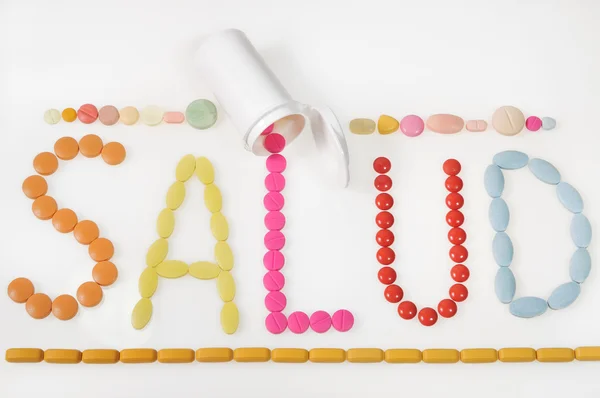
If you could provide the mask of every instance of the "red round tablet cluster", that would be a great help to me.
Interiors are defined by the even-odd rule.
[[[394,202],[393,198],[388,192],[392,186],[392,179],[386,174],[391,168],[391,162],[386,157],[378,157],[373,163],[374,170],[379,173],[374,182],[375,188],[380,191],[375,200],[376,206],[380,210],[375,219],[377,226],[381,228],[376,235],[376,241],[379,246],[376,256],[378,262],[383,266],[378,273],[378,280],[385,285],[384,296],[387,301],[394,304],[399,303],[397,309],[399,316],[404,319],[409,320],[417,316],[421,324],[425,326],[432,326],[438,321],[438,315],[447,318],[453,317],[457,311],[457,303],[465,300],[468,295],[468,290],[463,284],[470,276],[469,269],[462,263],[468,259],[468,251],[464,246],[467,236],[462,226],[464,222],[464,215],[460,210],[464,204],[464,199],[460,192],[463,186],[463,181],[458,175],[461,170],[461,165],[456,159],[449,159],[444,162],[443,169],[448,176],[445,182],[445,186],[450,193],[446,196],[446,204],[449,210],[446,216],[446,222],[451,228],[448,233],[448,239],[452,246],[449,251],[450,259],[455,263],[450,272],[452,278],[456,283],[449,290],[449,298],[444,299],[439,302],[437,308],[425,307],[419,311],[414,303],[406,300],[402,301],[405,293],[400,286],[396,285],[397,274],[391,266],[395,260],[395,252],[390,247],[394,242],[394,235],[390,229],[394,223],[394,217],[389,211],[393,206]]]

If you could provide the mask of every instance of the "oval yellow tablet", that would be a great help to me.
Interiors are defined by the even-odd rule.
[[[155,267],[161,262],[165,259],[168,253],[168,240],[161,238],[154,241],[149,248],[146,257],[146,265],[149,267]]]
[[[217,241],[223,241],[227,240],[229,232],[227,220],[225,218],[222,213],[218,212],[212,214],[210,221],[210,225],[211,231],[213,235]]]
[[[216,242],[214,253],[217,263],[222,270],[228,271],[232,269],[234,264],[234,259],[232,251],[228,243],[224,242]]]
[[[459,361],[459,354],[458,350],[452,349],[427,349],[422,352],[422,358],[423,362],[430,363],[455,363]]]
[[[173,211],[171,209],[165,208],[159,214],[157,221],[157,231],[158,235],[162,238],[168,238],[172,233],[174,229],[175,225],[175,219]]]
[[[153,349],[124,349],[120,351],[120,361],[123,363],[151,363],[157,361],[157,351]]]
[[[172,184],[168,190],[166,200],[167,209],[168,208],[172,210],[177,210],[183,202],[185,198],[186,192],[184,183],[180,181],[176,181],[176,182]]]
[[[246,347],[242,348],[238,348],[234,350],[233,358],[237,362],[265,362],[269,361],[271,351],[267,348],[263,348]]]
[[[346,351],[342,349],[328,348],[317,348],[309,350],[309,361],[317,363],[340,363],[345,361],[346,357]]]
[[[156,271],[159,276],[167,278],[178,278],[183,276],[187,274],[189,268],[186,262],[176,260],[165,260],[156,267]]]
[[[44,352],[44,361],[48,363],[61,364],[76,364],[80,362],[82,358],[82,354],[80,350],[66,349],[49,349]]]
[[[120,358],[120,354],[119,351],[112,349],[90,349],[88,350],[84,350],[82,354],[82,362],[89,364],[113,364],[118,362]]]
[[[150,320],[152,315],[153,307],[151,300],[147,298],[141,298],[136,305],[133,310],[131,318],[131,322],[133,327],[138,330],[144,328]]]
[[[200,157],[196,159],[196,163],[195,172],[197,176],[202,183],[206,185],[210,184],[214,182],[214,169],[212,163],[205,157]]]
[[[138,286],[140,294],[142,298],[149,298],[153,295],[156,290],[158,283],[158,275],[156,269],[151,267],[147,267],[141,274],[139,280]]]
[[[233,358],[233,350],[229,348],[201,348],[196,351],[196,360],[199,362],[206,362],[210,363],[219,362],[230,362]]]
[[[420,350],[416,349],[389,349],[385,351],[385,361],[388,363],[417,363],[421,362],[422,358],[422,354]]]
[[[231,302],[226,302],[223,306],[221,311],[220,318],[221,324],[223,331],[227,334],[233,334],[237,330],[239,322],[239,312],[235,303]]]
[[[218,277],[221,270],[219,266],[213,263],[204,261],[201,261],[190,264],[189,271],[190,275],[194,277],[199,279],[206,280],[214,279]]]
[[[192,155],[185,155],[179,162],[176,168],[176,178],[178,181],[185,182],[193,175],[196,167],[196,158]]]
[[[220,212],[222,208],[222,197],[221,193],[219,189],[215,184],[211,183],[211,184],[206,185],[204,192],[204,200],[206,208],[212,213]]]
[[[235,296],[235,283],[233,277],[229,271],[222,271],[219,275],[217,279],[217,287],[219,294],[221,298],[224,302],[229,302],[233,300]]]
[[[190,349],[162,349],[158,351],[157,360],[161,363],[189,363],[193,362],[195,358],[195,354],[194,350]]]
[[[383,361],[384,357],[384,353],[383,350],[375,348],[353,348],[348,350],[346,354],[347,360],[354,363],[375,363]]]
[[[271,355],[271,361],[279,363],[304,363],[308,361],[309,354],[307,350],[298,348],[278,348],[272,350]]]
[[[12,363],[37,363],[42,361],[44,356],[43,350],[35,348],[12,348],[6,350],[5,357],[5,361]]]

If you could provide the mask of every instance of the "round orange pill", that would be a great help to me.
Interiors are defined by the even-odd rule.
[[[109,142],[103,147],[101,155],[105,162],[110,165],[117,165],[123,162],[126,156],[126,152],[124,147],[121,143],[117,142]]]
[[[95,265],[92,271],[92,275],[94,280],[98,285],[103,286],[108,286],[114,283],[118,276],[118,271],[116,267],[112,262],[108,261],[102,261]]]
[[[32,206],[32,210],[34,214],[38,219],[43,220],[47,220],[51,219],[57,210],[57,204],[53,197],[47,195],[43,195],[34,200]]]
[[[53,174],[57,170],[58,166],[58,160],[54,154],[50,152],[41,152],[34,158],[33,163],[34,168],[36,171],[38,173],[45,176]]]
[[[70,123],[71,122],[75,121],[77,117],[77,111],[73,108],[67,108],[62,111],[62,116],[63,120]]]
[[[37,293],[28,298],[26,305],[26,310],[31,317],[35,319],[42,319],[48,316],[52,309],[52,302],[50,298],[45,294],[41,293]]]
[[[76,157],[79,151],[79,145],[75,139],[71,137],[62,137],[56,141],[54,147],[54,151],[57,157],[62,160],[70,160]]]
[[[100,262],[108,260],[113,257],[114,251],[114,247],[111,241],[105,238],[99,238],[91,242],[88,249],[89,256],[95,261]]]
[[[89,307],[93,307],[100,303],[101,299],[102,301],[103,293],[101,288],[96,282],[85,282],[78,288],[77,293],[77,299],[82,306]]]
[[[96,223],[92,221],[88,220],[84,220],[76,224],[74,231],[74,236],[77,241],[81,244],[87,245],[97,239],[99,235],[99,229]]]
[[[36,175],[31,175],[25,179],[22,185],[22,189],[24,193],[27,197],[31,199],[35,199],[47,193],[48,187],[46,180],[42,176]]]
[[[56,211],[52,218],[52,224],[56,230],[62,233],[67,233],[73,231],[76,225],[78,220],[75,212],[68,208],[64,208]]]
[[[61,295],[56,297],[52,304],[52,312],[57,319],[64,320],[70,320],[77,314],[78,310],[78,304],[74,297],[70,295]]]
[[[89,158],[94,158],[101,154],[103,147],[103,143],[100,137],[94,134],[90,134],[81,138],[79,142],[79,149],[82,155]]]
[[[13,280],[8,286],[8,295],[14,302],[19,303],[23,303],[27,301],[34,293],[34,287],[32,283],[29,279],[20,277]]]

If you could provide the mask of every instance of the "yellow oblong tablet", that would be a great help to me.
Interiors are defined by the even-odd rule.
[[[346,357],[349,362],[356,363],[375,363],[383,361],[384,357],[384,354],[383,350],[375,348],[355,348],[347,350]]]
[[[217,241],[223,241],[227,240],[229,232],[228,224],[226,219],[222,213],[218,212],[212,214],[210,221],[210,228],[213,235]]]
[[[199,362],[206,362],[210,363],[221,362],[228,362],[233,360],[233,350],[229,348],[201,348],[196,351],[196,360]]]
[[[236,362],[266,362],[270,360],[270,350],[267,348],[252,348],[249,347],[245,348],[238,348],[234,350],[233,357]]]
[[[489,363],[496,362],[498,358],[498,354],[495,349],[487,348],[481,349],[465,349],[460,352],[460,358],[463,363]]]
[[[575,349],[575,356],[577,360],[582,361],[600,361],[600,346],[589,346],[587,347],[579,347]]]
[[[204,192],[204,200],[206,208],[212,213],[220,212],[222,208],[222,198],[221,193],[218,187],[213,183],[206,185]]]
[[[151,318],[153,310],[153,306],[151,300],[147,298],[141,298],[135,306],[132,312],[131,321],[133,327],[138,330],[144,328],[147,324]]]
[[[222,269],[216,264],[209,262],[205,261],[201,261],[190,264],[189,269],[189,274],[194,277],[203,280],[208,280],[217,278]]]
[[[575,357],[573,349],[569,348],[541,348],[536,351],[536,357],[539,362],[569,362],[573,361]]]
[[[159,363],[192,363],[195,359],[195,354],[194,350],[190,349],[162,349],[158,351],[157,358]]]
[[[460,356],[458,350],[452,349],[427,349],[422,351],[422,358],[423,362],[430,363],[455,363],[459,361]]]
[[[82,352],[78,350],[66,349],[49,349],[44,352],[44,361],[48,363],[61,364],[76,364],[81,362],[82,356]]]
[[[119,362],[120,356],[119,351],[112,349],[91,349],[87,350],[84,350],[82,354],[82,362],[89,364],[113,364]]]
[[[161,262],[165,259],[168,253],[168,249],[169,245],[167,240],[163,238],[160,238],[155,241],[152,244],[149,248],[146,257],[146,265],[149,267],[155,267]]]
[[[271,355],[271,359],[273,362],[284,363],[303,363],[307,362],[309,357],[309,353],[307,350],[298,348],[278,348],[272,350]]]
[[[197,176],[202,183],[206,185],[210,184],[214,182],[214,175],[215,175],[213,166],[211,162],[205,157],[200,157],[196,159],[196,168],[195,172]]]
[[[185,198],[186,192],[184,183],[180,181],[176,181],[176,182],[172,184],[168,190],[166,200],[166,207],[172,210],[177,210],[183,202]]]
[[[422,352],[417,349],[389,349],[385,351],[385,361],[389,363],[418,363],[422,361]]]
[[[536,358],[536,350],[532,348],[503,348],[498,351],[498,359],[502,362],[533,362]]]
[[[170,237],[174,229],[175,223],[175,219],[173,211],[165,207],[159,214],[157,221],[157,231],[158,235],[162,238],[166,238]]]
[[[229,271],[221,271],[217,279],[217,287],[219,294],[221,298],[224,302],[229,302],[233,300],[235,296],[235,283],[233,277]]]
[[[226,302],[223,306],[221,311],[220,318],[221,324],[223,331],[227,334],[231,334],[235,333],[238,327],[239,321],[239,312],[235,303],[231,302]]]
[[[215,246],[214,253],[217,263],[222,270],[228,271],[232,269],[234,264],[234,259],[232,251],[228,243],[226,242],[218,242]]]
[[[141,297],[145,298],[149,298],[153,295],[156,290],[158,283],[158,275],[156,269],[151,267],[147,267],[141,274],[139,280],[138,286]]]
[[[37,363],[42,361],[44,357],[44,351],[40,349],[34,348],[12,348],[6,350],[5,357],[5,361],[12,363]]]
[[[196,160],[194,156],[190,154],[188,154],[181,159],[178,164],[176,168],[176,179],[181,182],[186,182],[194,173],[196,166]]]
[[[153,349],[125,349],[120,351],[120,361],[123,363],[151,363],[157,361],[157,351]]]
[[[345,361],[346,357],[346,351],[342,349],[328,348],[317,348],[309,350],[309,361],[317,363],[340,363]]]
[[[187,274],[189,268],[186,262],[175,260],[166,260],[162,262],[155,268],[158,275],[162,277],[169,278],[178,278],[183,276]]]

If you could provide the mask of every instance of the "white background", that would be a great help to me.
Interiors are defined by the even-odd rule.
[[[60,164],[59,171],[48,178],[51,195],[82,218],[97,221],[103,234],[115,243],[119,279],[96,309],[81,308],[75,320],[63,323],[51,316],[38,322],[5,296],[0,299],[0,352],[10,347],[70,348],[189,347],[215,346],[436,348],[600,346],[598,273],[593,270],[574,306],[530,320],[517,319],[494,297],[493,280],[496,270],[490,247],[493,234],[487,219],[488,198],[483,187],[482,174],[496,152],[515,148],[551,161],[582,194],[593,227],[598,228],[600,191],[597,123],[600,59],[598,46],[600,3],[592,1],[265,1],[36,1],[0,0],[0,168],[2,187],[0,202],[0,285],[5,286],[15,277],[25,276],[48,295],[75,294],[78,285],[91,277],[92,261],[70,235],[61,235],[31,214],[31,201],[21,193],[21,181],[33,172],[31,161],[38,152],[51,150],[57,137],[98,133],[105,141],[118,140],[128,148],[126,162],[111,168],[98,159],[77,158]],[[285,276],[288,311],[351,308],[357,320],[352,332],[271,336],[265,329],[262,285],[264,162],[246,152],[223,111],[216,127],[202,132],[185,125],[150,127],[70,124],[46,125],[41,118],[47,108],[76,107],[84,103],[143,106],[151,104],[182,111],[194,98],[212,98],[191,60],[201,36],[228,26],[244,30],[294,97],[303,103],[331,105],[345,126],[353,118],[446,112],[489,121],[495,108],[511,103],[531,115],[556,117],[558,129],[505,137],[493,131],[444,136],[428,132],[412,140],[398,133],[390,136],[347,136],[351,159],[351,183],[347,190],[336,189],[320,177],[308,131],[289,148],[285,212],[288,217]],[[45,364],[17,365],[1,362],[0,397],[97,397],[178,396],[235,397],[375,396],[385,392],[406,396],[519,397],[574,395],[598,396],[600,363],[452,365],[333,364],[226,364],[63,366]],[[214,162],[230,225],[241,322],[235,336],[223,335],[218,322],[220,303],[214,283],[192,279],[162,281],[154,298],[155,313],[148,327],[139,333],[130,326],[130,311],[138,299],[137,282],[148,246],[155,238],[155,222],[179,159],[187,153],[207,156]],[[396,268],[406,297],[421,306],[436,306],[451,284],[441,162],[452,156],[462,161],[470,269],[469,300],[460,304],[457,316],[429,328],[399,319],[395,307],[383,299],[383,287],[377,280],[372,159],[383,154],[393,160]],[[517,251],[512,269],[518,280],[517,294],[547,297],[555,286],[568,280],[568,261],[574,249],[568,234],[569,213],[558,204],[553,188],[536,180],[526,169],[508,173],[505,196],[511,209],[510,233]],[[211,260],[213,243],[198,181],[187,183],[188,197],[178,214],[169,256],[187,261]],[[592,260],[597,262],[598,233],[591,244]]]

